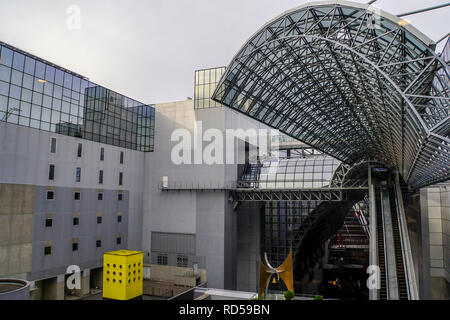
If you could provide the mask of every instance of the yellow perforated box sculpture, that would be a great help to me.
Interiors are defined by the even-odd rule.
[[[142,296],[143,292],[143,252],[123,250],[104,253],[103,274],[103,298],[107,299],[122,300],[128,300]]]

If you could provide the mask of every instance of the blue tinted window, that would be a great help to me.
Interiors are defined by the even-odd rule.
[[[89,85],[88,81],[87,81],[83,79],[82,81],[81,79],[81,84],[80,93],[85,94],[85,92],[87,88]]]
[[[0,94],[3,95],[8,96],[9,92],[9,84],[5,82],[1,81],[0,82]]]
[[[42,62],[38,61],[37,60],[36,65],[35,76],[41,79],[45,79],[45,66]]]
[[[4,96],[0,96],[0,111],[5,112],[6,112],[8,104],[8,98]]]
[[[54,88],[53,96],[56,98],[60,99],[62,98],[62,94],[63,90],[61,86],[55,85]]]
[[[13,51],[3,46],[0,55],[0,63],[7,66],[11,67],[12,65],[13,55]]]
[[[45,80],[47,81],[54,82],[55,72],[55,68],[51,66],[47,65],[46,68]]]
[[[64,72],[58,69],[57,68],[55,75],[55,83],[61,86],[63,85],[64,76]]]
[[[52,96],[53,94],[53,84],[49,82],[46,82],[44,85],[44,93],[49,96]]]
[[[44,84],[41,79],[37,78],[35,78],[34,85],[34,86],[33,90],[40,93],[43,93],[43,90]]]
[[[10,89],[10,97],[11,97],[15,99],[20,99],[21,97],[21,87],[16,86],[11,84]]]
[[[21,108],[20,115],[23,116],[29,117],[30,115],[31,106],[30,104],[25,102],[21,102]],[[31,95],[30,97],[30,102],[31,100]]]
[[[32,106],[31,113],[31,118],[38,120],[40,119],[41,111],[41,107],[33,104]]]
[[[22,85],[22,81],[23,73],[19,71],[13,69],[12,71],[11,82],[12,83],[16,85],[20,86]]]
[[[27,88],[31,90],[33,89],[34,77],[30,75],[26,74],[24,74],[23,79],[23,87]]]
[[[35,67],[35,60],[29,57],[25,57],[25,66],[24,71],[29,74],[32,75],[34,75]]]
[[[32,100],[33,104],[40,105],[42,104],[42,94],[35,92],[34,91]]]
[[[72,86],[72,75],[68,73],[65,73],[64,76],[64,87],[69,88],[69,90]]]
[[[25,60],[25,56],[17,52],[14,52],[13,68],[19,70],[19,71],[23,71]]]
[[[11,73],[11,69],[5,66],[1,65],[0,66],[0,80],[2,80],[6,82],[10,82]]]
[[[22,101],[29,102],[31,102],[32,96],[32,91],[24,88],[22,90]]]
[[[72,90],[79,92],[80,90],[81,83],[81,79],[77,77],[74,76],[73,79],[73,83]]]

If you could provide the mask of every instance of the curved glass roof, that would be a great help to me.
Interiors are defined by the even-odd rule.
[[[450,179],[450,70],[441,57],[435,54],[435,44],[406,21],[368,5],[344,1],[323,1],[307,4],[285,13],[269,22],[249,39],[233,59],[219,83],[213,96],[214,100],[239,111],[348,164],[369,158],[390,167],[398,167],[405,181],[415,188]]]
[[[306,189],[327,187],[330,183],[334,172],[341,162],[331,157],[321,157],[319,158],[308,158],[288,159],[276,161],[264,161],[259,176],[259,189]]]

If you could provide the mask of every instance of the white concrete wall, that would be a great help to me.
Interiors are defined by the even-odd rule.
[[[196,235],[196,255],[204,258],[208,275],[208,286],[218,288],[233,288],[236,284],[237,228],[237,220],[236,213],[231,208],[228,198],[228,192],[162,192],[159,188],[163,176],[169,176],[169,185],[175,182],[183,184],[192,184],[208,188],[212,186],[221,186],[237,180],[237,164],[229,165],[209,165],[205,164],[175,165],[171,160],[171,150],[178,142],[171,142],[171,135],[175,129],[184,128],[190,131],[193,138],[195,121],[203,121],[203,132],[209,128],[219,129],[223,134],[227,128],[241,128],[246,129],[263,127],[255,121],[250,120],[228,108],[221,108],[194,110],[194,104],[192,100],[183,101],[156,105],[155,152],[151,154],[146,154],[144,200],[143,235],[143,248],[146,258],[146,262],[150,262],[151,242],[151,232],[191,233]],[[243,157],[243,152],[239,153],[235,152],[236,161],[238,156]],[[241,142],[240,148],[244,147]]]

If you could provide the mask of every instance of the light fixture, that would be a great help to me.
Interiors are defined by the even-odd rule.
[[[46,80],[42,79],[38,79],[38,82],[42,83],[46,83]]]

